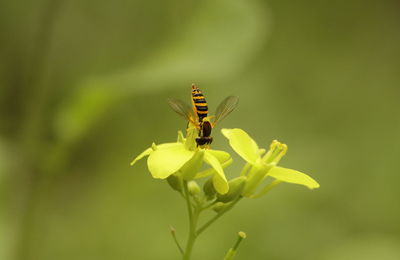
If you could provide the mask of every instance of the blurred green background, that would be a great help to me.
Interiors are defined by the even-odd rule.
[[[400,259],[400,165],[400,119],[400,4],[397,0],[375,1],[295,1],[261,0],[139,1],[135,0],[93,1],[36,0],[32,1],[0,1],[0,260],[129,259],[180,259],[167,227],[173,224],[183,242],[187,229],[187,217],[183,201],[164,181],[151,179],[144,161],[131,168],[129,162],[153,142],[161,143],[175,140],[177,130],[185,128],[185,122],[169,109],[165,101],[168,96],[189,100],[191,82],[195,82],[204,91],[212,112],[225,96],[232,94],[240,97],[239,107],[220,126],[243,128],[264,148],[274,139],[287,143],[290,150],[281,165],[308,173],[321,184],[321,188],[313,191],[295,185],[283,184],[263,198],[244,201],[200,237],[194,249],[194,259],[220,259],[234,242],[237,231],[245,231],[249,236],[241,246],[237,259],[311,260],[356,259]],[[226,171],[229,177],[236,176],[243,163],[228,146],[218,129],[214,131],[214,148],[228,150],[236,161]]]

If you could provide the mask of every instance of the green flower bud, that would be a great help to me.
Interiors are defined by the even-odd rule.
[[[204,184],[203,186],[203,190],[207,200],[212,200],[215,196],[217,192],[216,191],[213,184],[213,178],[209,178]]]
[[[241,239],[245,239],[247,236],[245,232],[241,231],[237,233],[239,234],[238,235]]]
[[[223,210],[227,207],[228,207],[230,203],[217,202],[212,208],[214,211],[218,213]]]
[[[199,194],[200,194],[201,191],[199,185],[194,181],[189,181],[187,185],[188,185],[188,190],[190,194],[195,196]]]
[[[245,186],[247,177],[243,176],[240,176],[229,181],[229,189],[228,193],[224,194],[225,195],[217,194],[217,201],[226,203],[235,200],[241,194]]]
[[[171,188],[179,192],[182,192],[182,179],[179,177],[175,175],[170,175],[167,179],[168,184],[172,187]]]

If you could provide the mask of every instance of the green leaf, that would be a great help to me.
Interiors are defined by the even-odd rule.
[[[278,167],[273,167],[268,171],[268,176],[274,177],[276,179],[285,182],[296,184],[303,185],[311,189],[319,188],[320,186],[316,181],[307,175],[301,172],[294,170],[286,168]]]
[[[165,179],[170,175],[176,172],[187,162],[194,156],[194,152],[187,150],[182,143],[175,143],[162,145],[157,146],[157,150],[153,151],[149,156],[147,163],[148,164],[148,168],[153,177],[154,178]]]
[[[130,165],[132,166],[139,160],[151,154],[151,152],[153,152],[152,148],[150,148],[152,147],[148,148],[139,155],[132,161]]]
[[[209,150],[205,150],[204,157],[204,161],[215,169],[216,173],[213,177],[213,181],[214,187],[218,193],[223,194],[227,193],[229,189],[229,186],[227,181],[221,164],[215,156],[211,153],[209,153]]]
[[[63,142],[73,142],[81,138],[94,127],[95,123],[103,117],[106,112],[110,110],[113,105],[121,99],[121,94],[117,91],[112,91],[112,88],[106,87],[101,83],[96,84],[91,84],[77,87],[75,95],[73,97],[65,98],[63,103],[62,103],[55,120],[54,129],[57,137]]]
[[[256,142],[244,131],[241,129],[235,128],[233,129],[222,129],[221,131],[224,136],[228,139],[230,144],[234,151],[240,155],[244,160],[254,165],[260,157],[260,153],[259,148]]]

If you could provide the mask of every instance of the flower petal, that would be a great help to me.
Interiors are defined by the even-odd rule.
[[[244,131],[241,129],[235,128],[233,129],[222,129],[221,131],[224,136],[228,139],[230,144],[234,151],[240,155],[244,160],[254,165],[259,158],[260,158],[260,154],[258,146],[256,142]]]
[[[146,156],[150,155],[153,151],[151,147],[149,148],[148,148],[139,155],[132,161],[130,165],[132,166],[139,160],[145,157]]]
[[[215,169],[216,173],[213,177],[213,183],[214,187],[218,193],[223,194],[227,193],[229,189],[229,186],[226,178],[221,164],[215,156],[207,150],[205,150],[204,157],[204,161]]]
[[[203,178],[217,173],[215,169],[213,168],[209,168],[209,169],[202,171],[198,173],[197,174],[195,178],[197,179],[199,178]],[[230,165],[231,163],[232,165],[233,160],[231,159],[222,164],[221,165],[223,169]]]
[[[174,142],[172,143],[164,143],[156,146],[156,149],[163,149],[173,147],[182,146],[182,144],[178,142]]]
[[[214,150],[208,149],[207,152],[212,154],[213,156],[217,158],[220,163],[222,164],[231,159],[231,158],[230,154],[224,151],[218,150]]]
[[[286,182],[290,183],[303,185],[311,189],[319,188],[320,186],[316,181],[309,176],[301,172],[294,170],[286,168],[278,167],[273,167],[268,171],[268,176],[274,177],[275,179]]]
[[[182,176],[183,179],[188,180],[193,180],[203,163],[204,151],[205,150],[197,150],[189,161],[186,162],[180,169],[178,173],[178,175]]]
[[[170,175],[178,171],[185,163],[191,159],[195,152],[185,149],[184,144],[180,143],[169,143],[157,146],[157,149],[151,153],[149,157],[147,162],[149,170],[153,177],[154,178],[166,179]]]
[[[214,150],[208,149],[207,152],[208,152],[215,156],[218,160],[223,168],[225,168],[230,165],[233,161],[229,153],[222,151],[218,150]],[[200,172],[196,175],[196,179],[206,177],[211,175],[216,174],[216,170],[214,168],[210,168]]]

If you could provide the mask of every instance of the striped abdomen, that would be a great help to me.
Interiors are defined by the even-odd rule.
[[[194,111],[196,112],[199,119],[199,123],[203,121],[203,118],[207,117],[208,112],[208,108],[207,103],[204,97],[204,96],[199,88],[193,84],[192,87],[192,102]]]

